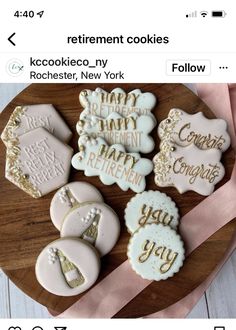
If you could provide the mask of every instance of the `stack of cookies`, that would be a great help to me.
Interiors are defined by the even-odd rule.
[[[177,232],[179,221],[179,212],[173,200],[165,194],[158,191],[147,191],[138,194],[128,202],[125,212],[125,220],[127,228],[131,236],[128,246],[128,257],[134,271],[144,279],[159,281],[167,279],[177,273],[183,264],[184,258],[184,246],[180,236]]]
[[[60,232],[61,238],[51,243],[43,249],[38,258],[36,264],[36,275],[39,282],[45,289],[54,294],[62,296],[71,296],[76,295],[86,290],[94,284],[100,272],[100,257],[108,254],[117,242],[120,232],[120,223],[117,215],[109,206],[105,204],[99,191],[93,186],[85,182],[72,182],[61,188],[54,196],[51,202],[50,213],[52,221],[55,226]]]
[[[192,190],[204,196],[209,195],[214,191],[214,187],[223,177],[225,173],[224,168],[220,160],[223,152],[227,150],[230,145],[230,137],[227,131],[227,123],[221,119],[207,119],[202,112],[198,112],[192,115],[186,113],[180,109],[171,109],[169,113],[168,118],[161,122],[158,128],[158,134],[161,140],[160,147],[160,152],[153,158],[155,177],[155,182],[159,187],[175,186],[181,194],[189,190]]]
[[[138,89],[125,93],[121,88],[116,88],[110,93],[98,87],[94,92],[88,89],[81,91],[79,98],[80,102],[84,109],[80,114],[80,118],[76,126],[79,137],[78,143],[79,151],[72,159],[72,166],[79,170],[83,170],[87,176],[99,176],[101,181],[106,185],[110,185],[116,183],[124,191],[128,190],[129,188],[135,192],[141,192],[145,190],[146,185],[145,178],[153,169],[153,164],[149,159],[141,158],[140,153],[149,153],[154,149],[155,144],[150,134],[156,124],[156,120],[151,111],[155,105],[156,99],[154,95],[148,92],[143,93]]]
[[[53,106],[49,104],[39,104],[37,105],[17,106],[12,113],[6,126],[1,135],[2,140],[7,147],[6,154],[6,165],[5,174],[6,178],[18,187],[35,198],[40,197],[62,186],[67,183],[70,171],[70,165],[73,149],[67,144],[73,134]]]

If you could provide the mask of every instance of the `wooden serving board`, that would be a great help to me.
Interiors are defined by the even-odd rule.
[[[59,237],[59,233],[51,223],[49,213],[50,203],[53,193],[36,200],[26,194],[4,178],[5,154],[5,146],[0,141],[0,266],[15,284],[27,294],[37,301],[58,313],[64,311],[82,296],[70,297],[58,297],[47,292],[37,283],[34,271],[34,266],[37,256],[46,245]],[[205,280],[221,259],[235,229],[236,224],[233,220],[205,242],[186,259],[184,266],[178,274],[166,281],[154,282],[150,285],[118,313],[115,317],[140,317],[160,310],[174,303],[185,296]],[[12,111],[17,105],[28,104],[50,103],[55,106],[72,130],[74,134],[70,145],[77,151],[77,136],[75,126],[82,108],[79,103],[78,96],[80,91],[85,88],[94,89],[99,85],[91,84],[32,84],[14,99],[13,99],[0,116],[0,132],[4,128]],[[110,186],[104,186],[97,177],[88,178],[84,176],[83,172],[78,172],[73,169],[71,171],[70,181],[83,180],[91,183],[97,187],[103,195],[105,200],[119,215],[122,228],[121,236],[117,244],[110,254],[102,258],[102,269],[98,282],[126,259],[126,250],[129,237],[124,224],[124,211],[126,204],[134,194],[132,191],[124,192],[116,185]],[[215,117],[205,104],[187,88],[180,84],[120,84],[123,89],[128,92],[136,88],[152,92],[157,96],[158,102],[153,112],[159,122],[165,118],[172,107],[178,107],[190,113],[201,111],[209,118]],[[205,198],[191,191],[180,195],[174,187],[159,189],[171,196],[178,206],[182,216]],[[223,160],[226,170],[226,175],[217,188],[229,180],[234,162],[234,153],[230,148],[223,156]],[[158,189],[154,183],[154,174],[147,176],[147,189]],[[151,160],[158,150],[159,142],[155,128],[153,133],[156,143],[155,150],[148,156]],[[110,91],[118,85],[110,84],[98,86]],[[114,283],[115,287],[120,283]]]

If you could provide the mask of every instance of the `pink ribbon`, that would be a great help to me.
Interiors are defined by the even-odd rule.
[[[144,280],[135,273],[131,268],[128,259],[118,267],[89,291],[83,297],[64,312],[57,317],[62,318],[111,318],[152,282]],[[236,164],[230,180],[188,213],[181,220],[180,231],[186,245],[187,254],[189,254],[219,229],[234,218],[236,214],[235,199],[236,201]],[[228,123],[232,141],[232,144],[235,148],[236,144],[235,130],[233,123],[236,122],[236,90],[233,85],[229,86],[225,84],[197,84],[199,95],[215,113],[217,117],[224,118]],[[184,317],[194,305],[209,285],[223,264],[232,252],[236,246],[236,233],[222,261],[208,279],[190,294],[175,304],[162,311],[149,315],[150,318],[161,317]],[[211,210],[210,217],[208,211]]]

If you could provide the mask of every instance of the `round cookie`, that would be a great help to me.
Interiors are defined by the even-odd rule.
[[[63,223],[61,230],[61,237],[79,237],[87,241],[95,246],[99,252],[101,256],[103,256],[111,251],[118,239],[120,232],[120,223],[118,217],[114,211],[110,207],[103,203],[97,203],[93,202],[91,203],[87,203],[79,207],[73,209],[66,217]]]
[[[172,229],[177,229],[179,216],[179,213],[176,205],[171,198],[164,193],[157,191],[152,191],[150,190],[136,195],[129,201],[125,210],[125,220],[128,230],[131,234],[135,232],[139,227],[143,226],[148,223],[162,223],[165,225],[169,225]]]
[[[35,268],[37,280],[45,289],[53,294],[61,296],[72,296],[80,294],[91,287],[97,279],[100,269],[100,259],[95,249],[89,244],[83,240],[72,238],[64,238],[52,242],[42,250],[36,262],[36,266]]]
[[[154,281],[164,280],[172,276],[179,271],[180,268],[183,264],[185,253],[183,243],[179,235],[172,229],[168,226],[164,226],[163,224],[146,224],[145,226],[140,228],[130,239],[128,247],[128,252],[127,254],[132,267],[135,272],[143,278],[149,280],[156,280]]]
[[[50,213],[51,219],[56,228],[60,230],[65,216],[73,207],[77,206],[82,203],[87,202],[93,201],[98,202],[103,202],[103,198],[99,191],[92,185],[88,183],[84,182],[72,182],[67,184],[57,191],[52,199],[50,207]]]

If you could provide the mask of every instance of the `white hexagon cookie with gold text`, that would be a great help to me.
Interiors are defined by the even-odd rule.
[[[205,196],[209,195],[214,191],[214,187],[224,176],[225,172],[224,167],[220,161],[221,157],[221,151],[217,149],[202,150],[198,148],[193,144],[186,147],[182,147],[166,141],[163,141],[160,146],[160,151],[153,159],[154,164],[155,182],[159,187],[171,186],[175,186],[177,190],[181,193],[191,190]]]
[[[85,135],[79,138],[79,146],[80,152],[74,155],[72,159],[72,166],[79,170],[83,170],[86,176],[99,176],[101,181],[106,185],[111,185],[115,183],[123,190],[126,191],[130,188],[135,192],[141,192],[145,190],[146,185],[145,176],[151,172],[153,168],[153,164],[149,159],[143,158],[137,153],[127,153],[122,145],[116,144],[109,146],[104,139],[100,138],[93,139]]]
[[[11,140],[8,146],[6,154],[6,167],[5,174],[6,178],[28,194],[35,198],[40,197],[66,184],[69,176],[71,158],[73,153],[73,149],[59,140],[45,129],[43,128],[38,128]]]
[[[123,116],[127,116],[134,112],[140,115],[148,115],[152,116],[156,123],[156,120],[154,116],[151,112],[154,107],[156,103],[156,98],[154,94],[147,92],[142,93],[140,89],[136,89],[131,91],[127,94],[122,88],[116,88],[109,92],[97,87],[94,91],[87,89],[81,91],[79,97],[80,102],[84,109],[81,114],[80,119],[82,119],[87,116],[93,115],[105,118],[111,114],[112,112],[116,112]]]
[[[80,120],[79,121],[76,126],[78,134],[82,135],[87,134],[95,138],[99,136],[103,138],[110,144],[123,144],[127,151],[131,152],[135,152],[150,153],[154,149],[155,145],[153,138],[149,135],[155,126],[155,121],[151,116],[143,115],[139,116],[135,113],[132,114],[126,117],[122,117],[119,113],[113,112],[106,118],[96,116],[92,116],[88,119]]]

